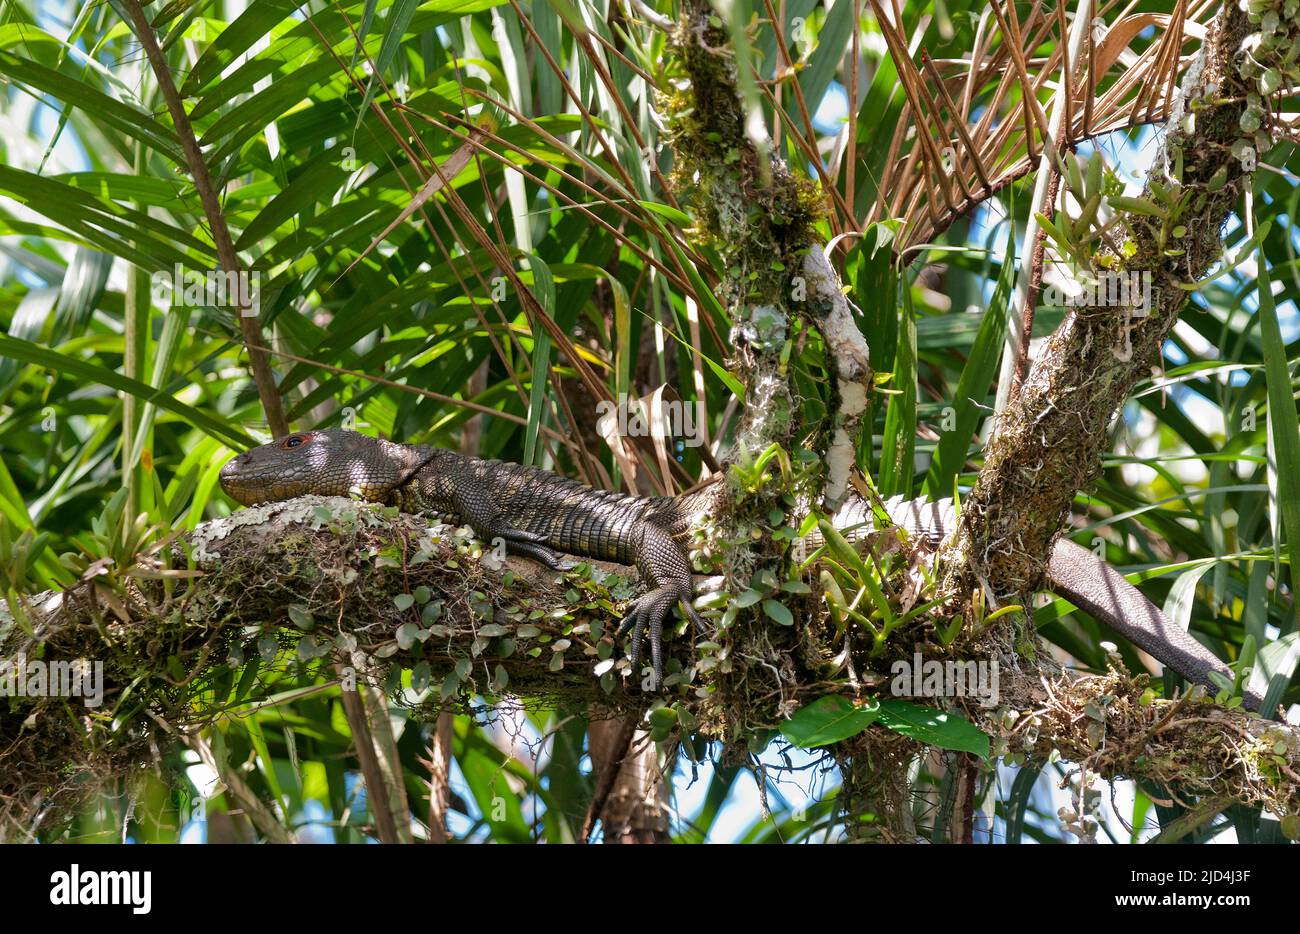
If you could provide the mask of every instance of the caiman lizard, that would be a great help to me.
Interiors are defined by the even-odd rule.
[[[663,682],[662,631],[676,605],[701,629],[705,625],[692,605],[692,571],[685,540],[694,521],[711,508],[718,484],[676,497],[637,497],[593,488],[538,468],[473,457],[442,449],[390,442],[340,428],[297,433],[240,454],[223,466],[219,480],[226,493],[245,506],[309,494],[355,496],[414,512],[452,513],[486,542],[503,541],[507,552],[531,557],[556,569],[562,553],[636,566],[648,590],[627,606],[618,637],[631,633],[631,670],[638,671],[643,638],[648,634],[655,691]],[[1048,557],[1048,583],[1051,589],[1190,680],[1215,688],[1210,672],[1232,679],[1232,672],[1217,657],[1169,619],[1114,568],[1077,544],[1060,538]],[[905,500],[897,497],[884,502],[884,510],[894,524],[937,547],[954,523],[952,501]],[[854,495],[833,515],[833,525],[855,536],[877,531],[875,509]],[[1246,704],[1257,708],[1261,698],[1247,693]]]

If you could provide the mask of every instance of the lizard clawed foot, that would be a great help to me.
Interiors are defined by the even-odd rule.
[[[506,552],[529,557],[540,562],[553,570],[563,570],[562,559],[559,554],[547,547],[530,541],[523,541],[506,539]]]
[[[502,533],[507,540],[519,543],[542,544],[546,543],[548,539],[546,535],[535,533],[512,527],[508,527]]]
[[[483,511],[480,500],[476,499],[479,509],[471,511],[468,506],[461,506],[462,514],[467,517],[467,523],[482,542],[493,550],[503,547],[505,554],[523,555],[538,561],[553,570],[559,570],[561,561],[559,554],[547,546],[548,536],[515,527],[508,522],[498,513]]]
[[[526,556],[538,561],[553,570],[561,570],[561,556],[545,544],[548,540],[546,536],[505,525],[498,524],[474,530],[483,541],[495,548],[503,543],[506,554]]]
[[[663,680],[662,637],[663,626],[674,606],[680,602],[686,613],[700,631],[705,631],[705,624],[691,603],[692,594],[689,585],[683,587],[671,584],[665,584],[632,601],[626,609],[624,619],[616,635],[619,640],[631,631],[630,663],[633,674],[638,675],[643,637],[649,635],[653,675],[650,691],[657,692],[662,688]]]

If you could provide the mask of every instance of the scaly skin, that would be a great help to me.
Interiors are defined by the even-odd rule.
[[[559,567],[559,552],[635,566],[650,589],[628,606],[619,635],[631,632],[631,668],[637,672],[644,635],[649,635],[654,690],[658,690],[663,680],[662,629],[673,608],[680,603],[689,619],[702,629],[704,624],[692,606],[691,565],[683,541],[692,516],[682,509],[684,499],[636,497],[595,489],[540,469],[462,455],[441,449],[392,443],[338,428],[295,434],[235,457],[222,468],[219,481],[228,495],[245,506],[308,494],[345,496],[355,492],[364,499],[396,506],[408,512],[453,513],[489,545],[501,539],[507,552],[531,557],[553,568]]]
[[[245,506],[308,494],[357,496],[413,512],[453,513],[487,543],[503,542],[508,552],[528,556],[556,569],[560,552],[636,566],[649,590],[629,605],[618,636],[631,632],[631,669],[638,671],[643,637],[649,635],[654,691],[663,683],[662,629],[677,604],[700,629],[705,626],[692,606],[691,566],[683,541],[695,519],[710,509],[717,486],[672,498],[633,497],[596,489],[540,469],[462,455],[437,448],[396,444],[338,428],[294,434],[231,459],[221,470],[220,483],[228,495]],[[1048,573],[1052,588],[1187,678],[1214,687],[1211,672],[1231,678],[1232,674],[1216,656],[1176,625],[1113,568],[1082,547],[1060,539],[1049,556]],[[897,496],[883,505],[891,522],[936,547],[955,523],[952,501],[904,500]],[[878,531],[874,510],[860,498],[850,498],[833,517],[833,524],[851,539],[867,538]],[[1247,691],[1245,704],[1257,709],[1262,699]]]

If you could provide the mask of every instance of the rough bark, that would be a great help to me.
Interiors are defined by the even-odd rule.
[[[1164,219],[1130,211],[1122,217],[1132,245],[1129,250],[1102,250],[1095,273],[1150,273],[1152,298],[1148,315],[1136,317],[1134,306],[1074,308],[1043,348],[1016,398],[996,424],[977,483],[963,505],[961,530],[948,561],[953,576],[965,594],[983,586],[998,603],[1021,603],[1040,584],[1052,542],[1061,530],[1077,491],[1087,488],[1097,477],[1113,419],[1136,384],[1160,362],[1162,344],[1178,320],[1190,288],[1222,253],[1221,229],[1241,197],[1245,175],[1235,144],[1244,140],[1256,146],[1255,132],[1242,129],[1255,83],[1243,76],[1243,41],[1257,29],[1236,3],[1227,3],[1215,19],[1199,62],[1188,70],[1143,197],[1157,204],[1170,200],[1153,194],[1155,186],[1163,187],[1181,207]]]
[[[593,720],[588,727],[589,749],[597,782],[593,816],[598,813],[602,830],[601,841],[608,844],[648,844],[669,842],[668,782],[659,764],[656,744],[651,741],[649,731],[637,728],[638,718],[621,717],[607,720]]]

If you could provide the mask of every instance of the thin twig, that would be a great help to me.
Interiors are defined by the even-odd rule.
[[[169,111],[208,224],[222,270],[242,277],[244,269],[236,251],[206,163],[178,91],[149,22],[138,0],[123,0],[123,6],[129,15],[136,35],[149,61]],[[250,361],[250,367],[272,434],[279,437],[290,433],[281,398],[270,369],[268,356],[257,319],[241,301],[236,309],[236,315]]]

